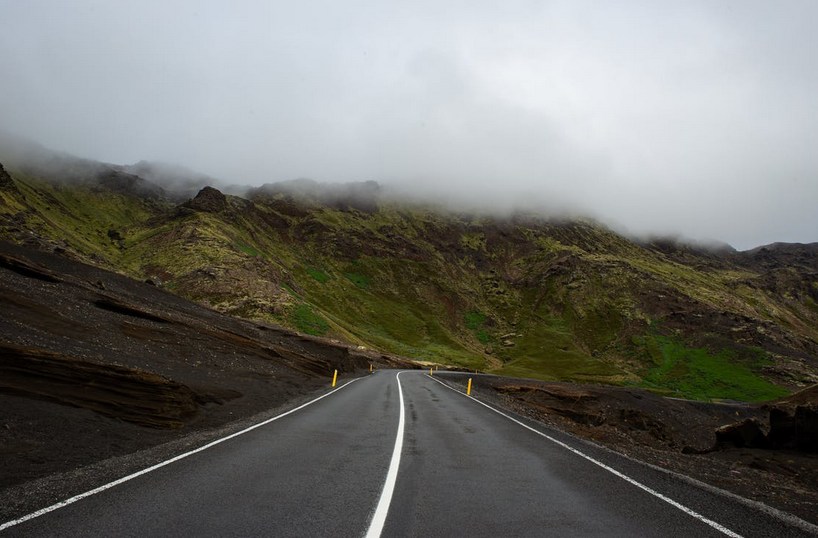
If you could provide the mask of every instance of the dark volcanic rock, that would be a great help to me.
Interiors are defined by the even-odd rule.
[[[797,406],[792,414],[785,409],[775,408],[770,409],[770,432],[768,437],[770,444],[773,448],[793,449],[805,452],[818,452],[818,408],[810,406]]]
[[[739,261],[745,265],[758,269],[791,268],[803,268],[814,271],[818,269],[818,243],[803,244],[799,243],[774,243],[740,253]]]
[[[0,344],[0,393],[12,394],[90,410],[112,417],[148,427],[161,428],[181,428],[189,418],[195,414],[199,406],[195,393],[186,386],[156,374],[109,364],[96,364],[76,357],[39,349]]]
[[[748,418],[742,421],[720,427],[716,431],[716,449],[735,447],[796,451],[806,453],[818,453],[818,384],[790,396],[760,408],[769,414],[769,430],[766,434],[760,422],[757,418]]]
[[[6,171],[0,162],[0,189],[5,190],[10,190],[15,187],[12,179]]]
[[[375,181],[354,182],[343,184],[323,184],[307,179],[293,180],[264,185],[258,188],[252,189],[247,193],[251,200],[258,200],[266,198],[273,200],[284,198],[301,206],[306,207],[317,205],[324,205],[342,211],[358,211],[365,214],[372,214],[378,211],[378,206],[381,194],[381,186]]]
[[[194,210],[214,213],[224,211],[227,207],[227,199],[225,195],[218,190],[210,186],[205,186],[193,199],[182,205]]]
[[[753,448],[766,448],[768,445],[767,437],[758,421],[754,419],[746,419],[741,422],[720,427],[716,431],[717,446],[729,446]]]
[[[100,171],[97,175],[96,180],[99,185],[118,193],[140,197],[150,200],[161,200],[167,197],[166,192],[160,187],[138,176],[126,173],[120,170],[107,168]]]

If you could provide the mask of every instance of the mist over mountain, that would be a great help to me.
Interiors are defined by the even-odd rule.
[[[179,165],[160,162],[152,162],[143,160],[131,165],[121,166],[122,170],[156,184],[160,186],[176,199],[185,199],[193,197],[197,192],[206,186],[215,186],[223,189],[227,186],[220,180]]]
[[[239,188],[237,197],[208,184],[189,198],[181,196],[212,178],[181,168],[143,162],[125,167],[75,158],[33,146],[10,155],[0,196],[0,238],[66,255],[146,280],[226,314],[275,323],[308,333],[404,356],[516,376],[639,385],[685,397],[760,400],[818,381],[818,244],[773,244],[740,253],[725,243],[695,241],[659,235],[637,238],[623,235],[595,220],[539,211],[486,211],[423,197],[406,198],[373,181],[329,184],[303,179]]]
[[[439,211],[500,217],[516,215],[530,215],[559,220],[584,219],[598,220],[593,213],[584,212],[578,207],[560,205],[537,196],[528,197],[499,192],[489,203],[484,193],[458,193],[445,189],[424,191],[419,188],[406,188],[371,180],[342,183],[322,182],[306,178],[279,181],[258,186],[236,184],[228,178],[219,179],[178,164],[142,160],[130,165],[103,163],[48,148],[38,143],[0,130],[0,161],[21,171],[53,180],[75,182],[95,178],[107,177],[109,182],[126,189],[135,189],[167,197],[178,203],[193,197],[205,186],[211,186],[229,194],[245,197],[284,195],[297,198],[301,201],[340,207],[344,205],[371,212],[381,201],[437,208]],[[678,234],[651,232],[636,232],[616,221],[608,222],[602,219],[602,223],[640,243],[651,244],[685,245],[696,250],[732,250],[732,246],[718,238],[707,237],[693,238]]]
[[[62,151],[57,151],[46,147],[34,141],[0,130],[0,159],[8,166],[16,168],[23,172],[46,177],[59,181],[75,181],[94,176],[105,171],[114,169],[115,165],[109,165],[94,160],[81,158]]]
[[[321,182],[374,181],[404,195],[491,210],[540,209],[594,217],[632,235],[657,234],[723,240],[742,250],[777,241],[809,242],[818,226],[818,157],[812,149],[818,131],[816,35],[808,25],[818,17],[818,4],[792,0],[782,7],[765,2],[624,2],[602,7],[586,0],[463,4],[459,1],[419,2],[399,7],[366,1],[353,7],[312,0],[284,6],[252,0],[230,8],[184,0],[167,7],[149,3],[99,5],[88,0],[74,5],[48,0],[44,4],[21,2],[5,5],[6,28],[0,37],[0,68],[4,82],[0,102],[2,128],[101,162],[134,163],[141,161],[176,163],[233,184],[254,186],[307,176]]]

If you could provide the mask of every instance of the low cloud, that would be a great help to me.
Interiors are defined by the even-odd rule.
[[[83,157],[122,164],[144,160],[176,163],[229,182],[255,185],[301,177],[330,182],[375,180],[394,191],[498,210],[523,207],[587,214],[638,234],[677,234],[700,239],[716,238],[743,249],[771,241],[818,241],[818,153],[818,39],[810,26],[818,14],[815,2],[616,2],[415,2],[408,4],[304,2],[286,6],[251,1],[228,7],[193,2],[112,4],[89,2],[65,2],[9,3],[2,10],[8,23],[0,35],[0,115],[6,129]]]

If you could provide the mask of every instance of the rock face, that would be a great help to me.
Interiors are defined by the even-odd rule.
[[[794,449],[799,451],[813,453],[818,452],[818,407],[808,406],[797,406],[792,412],[782,409],[772,408],[770,414],[770,431],[768,438],[773,448]]]
[[[98,171],[96,175],[96,180],[99,185],[107,188],[114,192],[131,196],[135,196],[150,200],[162,200],[167,198],[167,194],[164,189],[142,178],[115,168],[108,167]]]
[[[14,184],[12,179],[6,171],[0,162],[0,189],[5,190],[9,190],[14,188]]]
[[[715,431],[717,446],[730,446],[752,448],[768,448],[767,437],[762,429],[761,425],[756,419],[747,419],[741,422],[720,427]]]
[[[769,424],[768,433],[758,420],[750,419],[720,427],[716,431],[716,448],[737,447],[779,449],[809,453],[818,453],[818,406],[814,401],[818,391],[818,386],[814,386],[787,399],[765,407],[769,412]]]
[[[227,208],[227,199],[225,195],[218,190],[209,186],[205,186],[193,199],[182,205],[191,209],[198,211],[217,213],[223,211]]]

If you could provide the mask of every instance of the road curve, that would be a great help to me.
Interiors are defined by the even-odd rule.
[[[525,419],[489,408],[419,371],[382,371],[353,383],[286,416],[99,493],[5,529],[2,536],[364,536],[490,536],[808,536],[812,534],[754,508]]]

